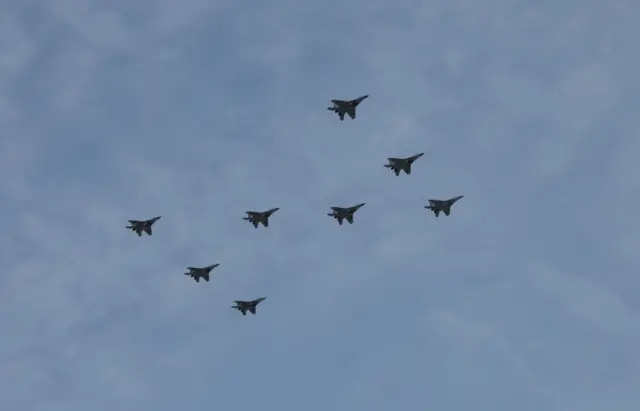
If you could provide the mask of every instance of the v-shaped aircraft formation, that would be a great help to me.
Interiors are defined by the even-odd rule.
[[[346,113],[351,119],[356,120],[356,108],[369,96],[365,95],[352,100],[331,100],[333,106],[327,109],[339,115],[342,122]],[[398,177],[402,171],[407,175],[412,175],[412,165],[425,154],[423,152],[407,157],[387,157],[388,163],[383,166],[389,168]],[[366,204],[360,203],[349,207],[331,206],[331,212],[326,214],[335,219],[340,226],[346,221],[350,224],[354,224],[354,214]],[[247,211],[242,219],[250,223],[257,229],[261,223],[265,229],[269,227],[270,217],[281,208],[275,207],[265,211]],[[441,212],[446,216],[450,215],[452,206],[465,196],[459,195],[445,200],[433,199],[428,199],[429,204],[423,207],[432,211],[437,218]],[[130,225],[126,227],[141,237],[143,232],[150,236],[152,235],[152,227],[162,216],[158,216],[147,220],[129,220]],[[221,264],[216,263],[205,267],[188,267],[184,275],[192,277],[198,284],[202,278],[209,283],[212,271]],[[258,305],[267,298],[263,297],[249,301],[235,300],[233,308],[245,315],[249,312],[255,315]]]

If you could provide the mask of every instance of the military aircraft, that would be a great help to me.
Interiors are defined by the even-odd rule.
[[[269,217],[274,213],[280,209],[278,208],[273,208],[263,212],[250,211],[246,211],[247,217],[243,217],[243,220],[250,221],[256,229],[261,222],[264,227],[269,227]]]
[[[219,264],[214,264],[209,266],[200,268],[194,267],[186,267],[190,271],[183,274],[192,277],[195,281],[199,283],[201,277],[208,282],[210,279],[210,274],[213,269],[219,266]]]
[[[337,220],[340,225],[342,225],[345,219],[351,224],[353,224],[354,213],[363,206],[366,204],[362,203],[351,207],[342,208],[344,207],[331,207],[332,211],[331,213],[327,213],[327,215],[333,217]]]
[[[349,115],[352,119],[356,119],[356,107],[364,100],[369,96],[365,95],[360,97],[353,100],[346,100],[348,101],[341,100],[331,100],[333,107],[328,107],[327,109],[336,113],[339,115],[341,121],[345,120],[344,119],[345,113]]]
[[[130,229],[138,234],[138,236],[142,236],[143,231],[150,236],[152,235],[152,226],[155,222],[161,218],[160,216],[147,220],[127,220],[131,224],[125,228]]]
[[[414,162],[419,158],[424,155],[424,153],[421,153],[405,158],[388,158],[389,163],[383,166],[389,168],[398,176],[402,170],[408,175],[412,174],[411,173],[411,167]]]
[[[433,211],[436,217],[438,217],[441,210],[446,216],[450,216],[451,206],[465,196],[457,196],[447,200],[443,200],[429,199],[429,205],[425,206],[424,208],[428,209]]]
[[[252,301],[244,301],[236,300],[234,301],[236,305],[230,307],[236,309],[244,315],[246,315],[247,310],[248,311],[255,315],[256,313],[256,308],[258,304],[266,299],[266,297],[262,297]]]

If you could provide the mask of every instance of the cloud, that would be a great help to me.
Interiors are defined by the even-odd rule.
[[[0,58],[0,196],[3,206],[0,256],[1,408],[28,410],[224,408],[388,408],[530,410],[600,409],[633,410],[638,402],[638,282],[635,138],[637,112],[634,4],[526,3],[446,1],[301,4],[286,1],[251,5],[192,0],[105,4],[95,1],[59,1],[46,6],[13,4],[0,22],[3,54]],[[357,120],[341,122],[326,109],[331,98],[353,98],[365,94],[372,96],[359,107]],[[394,177],[383,165],[389,156],[407,156],[424,151],[411,176]],[[366,201],[352,225],[339,226],[325,214],[331,205],[351,205]],[[464,194],[449,217],[434,218],[423,207],[429,198],[444,198]],[[255,229],[241,219],[245,211],[280,207],[268,229]],[[150,218],[162,214],[151,237],[139,238],[124,228],[128,219]],[[268,296],[256,316],[243,317],[229,308],[234,300]],[[210,282],[197,284],[182,274],[185,267],[220,263]]]

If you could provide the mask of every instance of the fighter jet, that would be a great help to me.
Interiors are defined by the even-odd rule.
[[[447,200],[443,200],[429,199],[429,205],[425,206],[424,208],[428,209],[433,211],[436,217],[438,217],[441,211],[447,216],[449,216],[451,211],[451,206],[465,196],[457,196]]]
[[[230,307],[236,309],[246,316],[247,311],[248,311],[255,315],[256,313],[256,308],[258,304],[266,299],[266,297],[262,297],[252,301],[244,301],[236,300],[234,301],[236,305]]]
[[[342,225],[345,219],[351,224],[353,224],[354,213],[363,206],[366,204],[362,203],[355,206],[345,208],[341,207],[331,207],[332,211],[331,213],[327,213],[327,215],[333,217],[337,220],[340,225]]]
[[[405,158],[388,158],[389,163],[383,166],[389,168],[394,172],[397,177],[403,170],[407,175],[411,175],[411,167],[414,162],[419,158],[424,155],[424,153],[421,153]]]
[[[331,100],[333,107],[328,107],[327,109],[336,113],[339,115],[341,121],[345,120],[344,119],[345,113],[349,115],[352,119],[356,119],[356,107],[364,100],[369,96],[365,95],[353,100],[342,101],[344,100]]]
[[[263,212],[250,211],[246,211],[247,217],[243,217],[243,220],[249,221],[256,229],[261,222],[264,227],[269,227],[269,217],[274,213],[280,209],[278,208],[273,208]]]
[[[198,284],[201,278],[209,282],[210,278],[210,274],[213,269],[219,266],[219,264],[214,264],[209,266],[200,268],[194,267],[186,267],[190,271],[183,274],[192,277]]]
[[[155,222],[161,218],[160,216],[147,220],[127,220],[131,224],[125,228],[130,229],[138,234],[138,236],[142,236],[143,231],[150,236],[152,235],[152,226]]]

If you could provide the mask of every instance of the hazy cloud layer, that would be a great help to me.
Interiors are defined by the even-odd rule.
[[[503,1],[305,2],[117,1],[62,0],[50,2],[7,1],[0,16],[0,199],[2,207],[0,247],[0,409],[20,411],[274,409],[437,410],[636,411],[640,405],[640,279],[640,218],[638,56],[640,5],[631,1]],[[358,110],[358,119],[341,121],[326,109],[331,99],[349,99],[370,93]],[[387,157],[407,156],[423,151],[410,176],[396,177],[384,166]],[[348,206],[366,201],[352,225],[341,226],[325,215],[331,205]],[[446,198],[464,194],[449,217],[436,218],[423,208],[429,198]],[[268,229],[256,229],[242,220],[244,210],[263,210],[280,206]],[[139,238],[124,228],[128,219],[144,219],[160,215],[152,237]],[[230,308],[234,300],[267,296],[257,315],[244,317]],[[210,283],[197,283],[182,274],[186,266],[203,266],[219,262]]]

